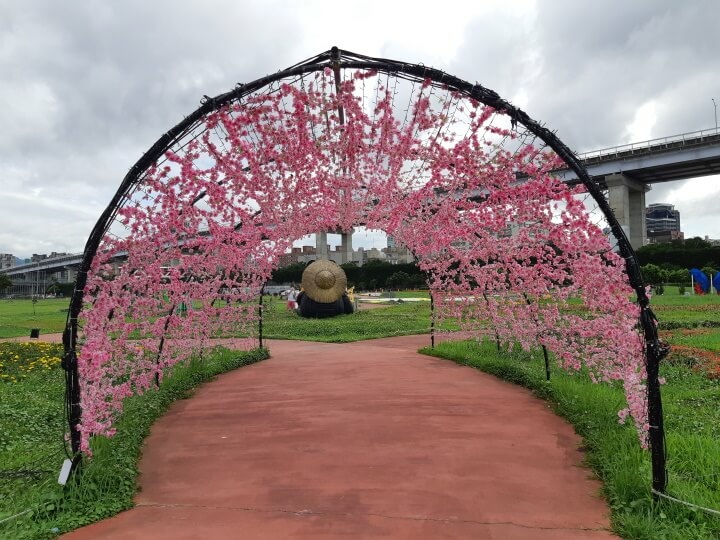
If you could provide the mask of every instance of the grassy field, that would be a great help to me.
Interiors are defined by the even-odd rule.
[[[333,342],[345,342],[394,335],[406,335],[428,332],[430,324],[430,312],[429,303],[410,303],[394,305],[380,309],[372,309],[362,306],[359,312],[351,316],[343,316],[325,320],[303,319],[285,309],[285,302],[276,297],[266,297],[264,328],[266,337],[278,339],[294,339]],[[39,328],[42,334],[62,332],[65,324],[69,299],[48,299],[38,300],[33,315],[33,302],[24,300],[0,300],[0,338],[28,337],[32,328]],[[396,293],[400,297],[422,296],[423,292],[404,292]]]
[[[604,493],[611,507],[614,530],[624,538],[655,540],[660,539],[675,539],[680,540],[720,538],[720,519],[673,503],[654,504],[649,491],[651,477],[648,453],[641,450],[634,428],[617,423],[617,410],[623,406],[622,389],[618,386],[593,384],[585,375],[569,375],[554,367],[551,382],[547,384],[540,354],[497,352],[494,343],[458,342],[439,344],[436,349],[422,351],[472,366],[533,390],[535,394],[551,402],[558,413],[568,419],[584,439],[587,462],[604,482]],[[661,371],[668,383],[663,387],[666,423],[669,479],[669,493],[673,496],[706,507],[720,509],[720,380],[710,379],[681,365],[666,363]]]
[[[330,342],[347,342],[384,337],[425,333],[430,332],[430,310],[429,303],[409,303],[373,308],[362,307],[359,311],[350,315],[343,315],[326,319],[306,319],[286,310],[285,303],[278,299],[270,299],[265,305],[264,334],[267,338]]]
[[[39,299],[35,304],[30,300],[25,299],[9,300],[0,298],[0,338],[19,337],[28,337],[32,328],[39,328],[42,334],[62,332],[64,328],[70,299],[60,299]]]
[[[34,306],[30,300],[20,299],[18,300],[0,300],[0,338],[17,337],[28,337],[31,328],[39,328],[42,334],[60,332],[64,329],[69,299],[40,299]],[[652,306],[660,321],[660,330],[671,330],[677,328],[708,327],[720,327],[720,296],[716,295],[679,295],[676,287],[666,287],[664,296],[653,296]],[[282,301],[267,296],[269,305],[266,324],[268,335],[281,338],[283,332],[288,331],[287,339],[322,339],[325,333],[313,327],[313,322],[307,323],[307,331],[303,330],[283,316]],[[401,333],[416,333],[427,330],[429,323],[423,325],[418,322],[429,313],[429,306],[424,303],[396,306],[398,318],[397,331]],[[375,330],[366,332],[365,313],[361,313],[361,323],[356,326],[352,322],[346,321],[339,325],[331,326],[331,332],[345,334],[336,341],[352,341],[365,333],[368,337],[362,339],[384,334],[382,319],[392,317],[372,314],[379,319]],[[398,298],[417,297],[428,298],[428,291],[392,291],[391,294]],[[355,335],[355,330],[361,333]]]
[[[218,349],[187,365],[174,367],[172,376],[164,378],[161,388],[126,400],[116,436],[110,439],[96,438],[93,444],[94,458],[83,469],[81,482],[63,487],[57,484],[59,470],[66,453],[64,438],[65,424],[63,405],[64,377],[59,365],[60,345],[40,343],[0,343],[0,374],[14,374],[0,383],[0,539],[44,539],[112,515],[131,506],[136,489],[137,465],[141,445],[155,419],[159,417],[173,401],[190,396],[194,387],[221,373],[267,358],[267,350],[258,350],[244,353]],[[24,512],[21,516],[2,523],[6,519]]]
[[[138,449],[150,425],[174,398],[185,397],[195,384],[257,358],[218,351],[205,364],[179,368],[175,377],[165,379],[161,391],[130,399],[118,436],[112,440],[98,439],[96,458],[79,485],[63,491],[55,482],[65,451],[63,440],[62,373],[58,366],[61,353],[59,345],[0,343],[0,520],[29,508],[33,511],[0,526],[0,538],[54,538],[53,528],[63,531],[102,518],[130,506],[136,487]],[[542,362],[522,354],[496,353],[495,346],[464,342],[440,344],[433,353],[471,365],[530,388],[554,405],[558,413],[566,417],[583,437],[588,463],[603,480],[615,530],[626,538],[651,539],[691,539],[720,538],[720,519],[670,503],[654,505],[649,494],[650,471],[648,454],[640,449],[633,429],[617,424],[616,411],[622,406],[621,388],[591,384],[585,376],[566,374],[554,368],[551,384],[545,383]],[[681,296],[668,287],[664,295],[653,297],[653,306],[661,321],[661,337],[671,342],[675,349],[661,367],[667,383],[663,388],[666,419],[670,495],[704,506],[720,510],[720,318],[718,311],[720,296]],[[283,301],[267,298],[263,332],[269,338],[343,342],[387,336],[422,333],[430,329],[429,303],[409,303],[363,310],[356,314],[321,320],[304,319],[286,310]],[[34,307],[30,301],[0,301],[0,336],[28,335],[31,327],[46,333],[63,329],[67,300],[40,300]]]

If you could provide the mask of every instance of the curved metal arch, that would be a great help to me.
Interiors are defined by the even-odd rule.
[[[67,372],[67,388],[70,411],[69,418],[73,453],[79,453],[79,434],[76,427],[79,422],[81,409],[76,354],[78,317],[82,308],[87,275],[103,236],[107,231],[122,203],[147,169],[151,166],[171,147],[189,133],[202,118],[232,102],[237,101],[283,79],[300,76],[330,68],[337,72],[341,68],[350,69],[372,70],[419,82],[429,80],[432,85],[447,88],[491,107],[508,116],[513,124],[521,124],[555,152],[577,176],[599,207],[616,239],[619,251],[624,260],[630,284],[635,291],[641,311],[640,321],[645,337],[646,362],[651,449],[652,453],[653,489],[664,493],[667,483],[662,406],[658,377],[659,363],[667,352],[659,340],[655,323],[656,319],[649,307],[649,301],[635,252],[598,185],[593,182],[577,156],[552,131],[533,119],[525,112],[502,98],[494,91],[479,84],[473,84],[437,69],[423,65],[366,56],[334,47],[329,50],[274,74],[259,78],[247,84],[239,84],[231,91],[212,97],[205,96],[197,109],[160,137],[131,168],[122,181],[117,191],[95,225],[84,248],[84,255],[78,271],[76,285],[71,300],[63,340],[65,351],[63,366]]]

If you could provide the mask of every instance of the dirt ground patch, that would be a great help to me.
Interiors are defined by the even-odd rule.
[[[689,346],[673,344],[671,346],[670,360],[677,360],[688,359],[693,360],[694,368],[707,374],[708,378],[720,378],[720,355],[716,352]]]

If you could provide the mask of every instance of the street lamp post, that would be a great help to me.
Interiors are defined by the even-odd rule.
[[[716,134],[718,129],[717,112],[717,105],[714,99],[715,98],[711,98],[712,101],[714,106],[714,112],[715,124]]]

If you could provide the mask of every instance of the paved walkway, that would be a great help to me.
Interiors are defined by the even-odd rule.
[[[343,538],[442,539],[610,539],[606,504],[597,496],[601,485],[580,464],[579,439],[570,427],[527,391],[472,369],[417,354],[416,349],[428,343],[426,335],[343,344],[270,341],[271,359],[224,375],[199,389],[191,399],[178,402],[153,426],[141,460],[141,488],[134,509],[65,536],[69,539],[332,539]]]

